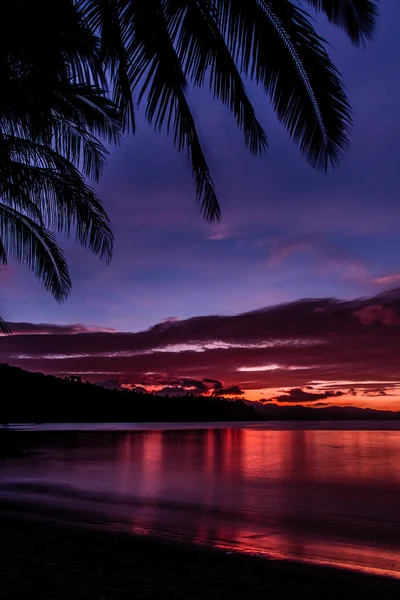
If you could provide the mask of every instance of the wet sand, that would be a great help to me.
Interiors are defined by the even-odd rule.
[[[178,598],[231,600],[292,599],[336,599],[380,600],[400,598],[400,580],[344,570],[285,561],[275,561],[211,549],[111,531],[102,530],[97,526],[79,525],[47,519],[43,516],[35,518],[0,510],[0,598],[5,600],[37,597],[43,600],[68,600],[72,598],[80,600],[157,599],[174,599]]]

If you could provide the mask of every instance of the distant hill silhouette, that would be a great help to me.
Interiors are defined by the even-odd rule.
[[[290,421],[294,420],[321,421],[337,421],[346,420],[350,421],[357,420],[400,420],[400,412],[384,410],[376,410],[368,408],[361,408],[349,406],[336,406],[320,408],[310,407],[301,405],[289,406],[282,406],[272,403],[264,404],[260,402],[252,402],[251,404],[263,420],[271,420]]]
[[[179,422],[190,421],[255,421],[260,418],[253,407],[240,400],[231,400],[213,397],[197,397],[192,395],[176,397],[163,397],[126,390],[109,389],[93,384],[81,381],[79,377],[74,376],[64,379],[40,373],[34,373],[0,362],[0,389],[2,402],[0,409],[0,423],[26,422],[31,423],[62,422],[160,422],[175,421]]]

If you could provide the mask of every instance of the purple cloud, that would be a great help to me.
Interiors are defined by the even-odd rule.
[[[301,391],[296,394],[300,401],[313,401],[335,396],[344,391],[350,395],[379,389],[385,392],[400,385],[400,371],[398,365],[398,337],[397,316],[400,312],[400,289],[373,297],[349,301],[330,299],[307,299],[230,316],[205,316],[164,322],[135,333],[92,331],[76,332],[76,326],[61,328],[49,325],[45,328],[38,326],[36,334],[24,323],[17,335],[0,337],[0,360],[28,369],[59,375],[78,374],[98,383],[116,378],[121,385],[138,385],[155,389],[179,387],[187,393],[203,393],[221,395],[260,390],[260,397],[267,396],[262,390],[287,388]],[[315,390],[315,381],[321,382]]]
[[[322,392],[323,393],[317,392],[315,393],[311,392],[307,392],[300,388],[293,388],[285,393],[271,399],[277,402],[304,403],[312,403],[329,398],[339,397],[344,395],[344,393],[340,391]]]

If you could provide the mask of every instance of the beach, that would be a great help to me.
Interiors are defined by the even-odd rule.
[[[37,597],[43,600],[91,599],[101,600],[129,598],[148,599],[152,598],[231,599],[333,599],[398,599],[400,592],[400,580],[335,568],[274,560],[163,540],[102,529],[95,525],[72,524],[43,517],[32,517],[7,511],[0,511],[0,558],[1,598],[5,600]]]

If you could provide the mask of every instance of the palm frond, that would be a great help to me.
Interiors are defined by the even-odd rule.
[[[67,31],[63,23],[62,28],[65,32],[66,41],[62,42],[61,50],[66,64],[69,77],[72,81],[90,83],[100,89],[106,88],[107,84],[106,68],[101,53],[100,40],[98,36],[87,27],[84,16],[80,10],[76,1],[67,0],[68,8],[71,12],[70,17],[70,26]],[[58,14],[58,19],[63,18],[62,13],[60,16],[60,4],[59,0],[56,5],[52,2],[54,8]]]
[[[60,120],[75,126],[82,131],[94,136],[104,139],[111,144],[119,144],[121,138],[122,126],[121,119],[116,107],[106,95],[104,90],[91,84],[73,82],[69,80],[56,82],[50,91],[50,97],[45,100],[50,107],[44,111],[44,102],[39,93],[37,99],[32,100],[35,94],[30,83],[24,79],[18,86],[7,82],[7,101],[0,100],[0,129],[2,133],[16,137],[27,138],[51,145],[54,134],[54,129]]]
[[[19,189],[11,180],[7,186],[7,188],[3,190],[0,201],[1,203],[25,214],[39,225],[44,227],[45,225],[40,208],[34,201],[32,201],[28,194]],[[0,261],[1,259],[1,247],[0,249]]]
[[[1,239],[0,237],[0,263],[2,266],[6,266],[7,264],[7,255]]]
[[[0,101],[0,116],[9,116],[11,121],[24,120],[28,128],[29,134],[33,139],[45,128],[49,126],[56,95],[61,85],[72,81],[85,83],[103,89],[107,84],[105,69],[100,53],[99,37],[86,26],[74,0],[39,0],[15,0],[0,7],[0,14],[3,28],[7,33],[6,40],[2,44],[0,68],[3,83]]]
[[[86,177],[90,177],[97,181],[105,165],[108,151],[98,138],[104,138],[111,144],[119,144],[121,133],[121,122],[118,112],[112,102],[104,96],[104,92],[95,86],[83,84],[76,84],[69,81],[58,83],[51,92],[53,100],[51,112],[44,121],[37,121],[35,115],[31,111],[29,104],[24,106],[22,101],[17,98],[9,112],[5,109],[0,118],[0,130],[4,136],[15,141],[20,139],[22,144],[26,141],[31,141],[41,146],[40,152],[44,153],[44,146],[47,146],[65,157],[81,170]],[[26,144],[28,149],[34,150],[33,146]]]
[[[49,145],[26,138],[3,134],[0,140],[0,151],[2,158],[0,165],[0,182],[5,180],[9,169],[11,177],[13,174],[13,167],[20,165],[24,167],[34,166],[69,175],[80,175],[73,163],[58,151]]]
[[[26,212],[29,201],[38,208],[45,225],[52,230],[69,235],[72,228],[75,228],[76,239],[79,243],[107,261],[111,260],[113,245],[113,236],[111,232],[107,215],[100,201],[72,164],[62,157],[58,156],[58,164],[65,168],[58,170],[15,161],[7,168],[8,177],[3,177],[0,168],[0,196],[7,205]],[[57,157],[57,153],[53,152],[53,158]]]
[[[32,219],[10,207],[0,203],[0,236],[1,242],[7,256],[32,270],[41,281],[46,289],[50,291],[59,302],[65,300],[70,293],[71,283],[66,262],[53,234],[36,223]]]
[[[8,324],[0,317],[0,334],[5,334],[3,335],[11,334],[12,332]]]
[[[0,239],[0,264],[4,266],[8,265],[7,264],[7,256],[1,238]],[[3,335],[10,334],[11,332],[10,328],[8,325],[0,316],[0,334],[5,334]]]
[[[325,49],[323,42],[309,22],[306,14],[287,0],[248,0],[244,3],[240,0],[214,0],[220,9],[219,16],[221,27],[231,52],[240,62],[245,73],[256,80],[269,95],[279,120],[285,127],[302,153],[314,168],[325,171],[329,164],[335,166],[348,146],[351,126],[351,111],[338,73]]]
[[[4,158],[0,165],[0,197],[4,203],[31,216],[36,222],[58,232],[69,234],[73,226],[76,230],[77,242],[109,261],[112,255],[113,239],[107,215],[100,201],[89,186],[85,182],[78,169],[64,156],[47,146],[24,139],[4,136],[0,143],[0,149]]]
[[[186,150],[192,162],[192,171],[196,187],[197,199],[201,206],[201,211],[208,221],[218,221],[220,217],[220,209],[206,160],[201,145],[193,117],[186,98],[186,89],[187,83],[179,59],[168,32],[162,0],[149,0],[144,3],[128,2],[124,14],[124,21],[127,27],[134,26],[135,36],[130,40],[129,53],[131,59],[129,75],[134,87],[140,84],[139,103],[146,95],[146,118],[158,131],[164,126],[168,132],[173,131],[175,143],[179,151]],[[152,25],[149,29],[149,21]]]
[[[53,124],[54,140],[53,144],[56,152],[64,157],[80,170],[83,172],[84,176],[91,178],[97,182],[101,175],[106,164],[106,158],[108,151],[102,143],[92,134],[71,122],[60,118]]]
[[[113,83],[113,101],[118,108],[123,122],[134,132],[135,128],[135,112],[133,98],[133,89],[129,75],[129,58],[126,51],[129,35],[122,27],[122,19],[124,8],[124,3],[117,0],[77,0],[77,7],[83,16],[85,22],[92,33],[99,33],[101,42],[100,54],[104,62],[105,68],[109,70],[110,76]]]
[[[376,21],[378,14],[377,0],[306,0],[315,10],[324,12],[327,16],[330,22],[338,26],[346,32],[355,45],[359,45],[372,39],[375,31]]]
[[[214,13],[210,10],[208,0],[198,0],[192,3],[185,0],[168,0],[166,4],[167,23],[172,38],[176,41],[177,53],[186,77],[198,86],[204,85],[205,80],[209,78],[209,86],[215,97],[221,100],[235,117],[239,128],[243,131],[246,144],[254,155],[261,155],[266,151],[267,145],[266,135],[256,117],[254,109],[247,95],[241,76],[216,22]]]
[[[98,36],[87,27],[84,17],[75,0],[40,0],[14,0],[6,4],[2,3],[0,13],[3,26],[7,32],[7,48],[9,57],[23,58],[21,65],[24,75],[27,75],[26,65],[43,81],[42,77],[47,77],[49,71],[60,74],[66,68],[76,80],[92,82],[101,87],[106,83],[104,65],[100,56],[100,41]]]
[[[85,83],[77,83],[69,81],[59,85],[55,92],[53,98],[53,119],[57,120],[60,118],[70,121],[80,128],[89,132],[93,135],[104,138],[111,144],[119,144],[121,136],[121,117],[114,103],[106,96],[104,91],[96,86]]]

